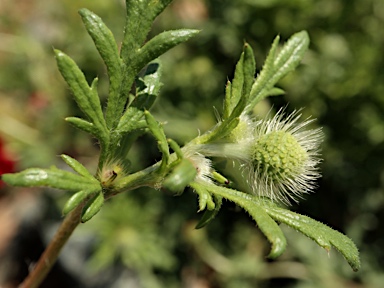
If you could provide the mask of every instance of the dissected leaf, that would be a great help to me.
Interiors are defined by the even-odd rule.
[[[144,43],[150,30],[154,20],[172,0],[153,1],[149,3],[145,1],[126,0],[127,11],[126,22],[124,29],[124,38],[122,43],[120,56],[122,60],[122,76],[120,89],[119,93],[116,97],[109,99],[106,111],[106,118],[110,127],[115,128],[118,124],[120,118],[123,113],[126,102],[133,83],[137,74],[146,64],[154,59],[147,59],[147,62],[143,61],[142,57],[137,57],[140,49]]]
[[[75,159],[67,155],[63,154],[62,153],[61,157],[73,170],[79,174],[84,177],[89,178],[93,180],[94,178],[92,174],[79,162]]]
[[[207,189],[210,193],[227,199],[234,202],[248,212],[255,221],[260,229],[269,241],[272,247],[269,255],[267,256],[274,259],[281,255],[285,251],[286,245],[286,239],[282,231],[279,227],[277,223],[268,215],[260,204],[256,197],[248,194],[231,189],[210,184],[205,184],[202,189]]]
[[[85,120],[77,117],[66,117],[65,120],[77,128],[91,134],[92,135],[96,137],[99,135],[98,130],[93,124],[88,121]]]
[[[195,229],[200,229],[204,227],[215,218],[218,213],[219,212],[222,205],[222,197],[214,195],[213,200],[214,198],[215,206],[213,210],[206,209],[203,215],[196,226]]]
[[[285,250],[285,238],[275,221],[285,224],[297,230],[313,240],[322,247],[328,250],[333,246],[343,255],[353,270],[357,271],[360,267],[359,253],[354,243],[348,237],[313,219],[279,207],[274,203],[269,200],[223,187],[221,187],[210,184],[203,187],[213,194],[218,195],[234,202],[250,213],[257,223],[260,229],[271,242],[273,247],[270,256],[274,258],[280,255]]]
[[[109,92],[109,99],[118,97],[119,89],[121,81],[121,62],[117,45],[112,33],[104,23],[101,18],[87,9],[84,8],[79,10],[79,14],[81,15],[83,22],[89,34],[92,38],[99,53],[107,67],[108,75],[110,83]]]
[[[139,81],[138,94],[133,100],[131,104],[127,108],[124,114],[120,119],[117,127],[115,131],[119,133],[127,133],[133,130],[140,128],[139,121],[143,116],[145,110],[149,110],[154,103],[159,93],[162,84],[160,80],[161,76],[161,71],[159,63],[155,62],[149,64],[143,72],[141,76],[138,80]]]
[[[175,153],[176,154],[178,159],[182,159],[183,158],[183,154],[181,149],[179,145],[173,140],[171,139],[167,139],[168,143],[171,148]]]
[[[148,2],[144,1],[130,0],[126,0],[127,14],[127,22],[125,27],[125,31],[121,54],[122,58],[127,59],[133,56],[129,54],[140,48],[146,39],[147,35],[150,30],[154,20],[165,8],[173,0],[169,0],[153,1],[148,6]]]
[[[215,129],[206,134],[204,134],[196,139],[198,141],[194,140],[199,144],[204,144],[210,142],[212,142],[216,140],[221,139],[228,135],[232,130],[236,128],[241,118],[237,117],[229,121],[226,120],[219,123],[220,124],[215,127]]]
[[[157,96],[145,94],[141,94],[134,99],[132,103],[127,109],[123,116],[121,117],[117,127],[114,131],[122,134],[126,134],[134,130],[139,129],[143,127],[140,122],[144,115],[145,107],[151,107],[155,100]]]
[[[224,120],[230,117],[231,115],[231,119],[239,116],[244,109],[254,80],[256,65],[252,49],[247,42],[244,46],[244,50],[236,66],[234,78],[230,86],[231,90],[226,93],[226,97],[224,103],[224,109],[223,118]],[[236,106],[239,106],[235,114],[234,112]]]
[[[146,43],[143,47],[139,49],[138,58],[137,65],[140,69],[144,66],[149,62],[157,58],[161,55],[177,45],[184,42],[188,40],[199,33],[199,30],[187,29],[182,29],[178,30],[172,30],[163,32],[157,35]]]
[[[96,90],[97,82],[97,78],[95,79],[90,88],[87,82],[83,73],[72,59],[64,53],[58,50],[55,50],[55,55],[58,67],[63,77],[69,86],[79,107],[87,116],[95,126],[100,134],[107,135],[107,130],[106,125],[102,111],[99,97]]]
[[[106,65],[108,70],[108,74],[114,76],[117,74],[120,74],[120,60],[118,48],[116,42],[112,33],[105,24],[100,17],[85,8],[79,9],[79,14],[81,15],[83,22],[88,32],[94,41],[95,45]]]
[[[139,75],[139,79],[143,84],[144,85],[137,94],[145,94],[157,96],[159,94],[161,86],[163,85],[161,81],[162,71],[161,66],[158,60],[156,62],[152,62],[146,66],[146,68]],[[145,106],[144,108],[148,110],[148,109],[152,108],[149,106]]]
[[[230,107],[234,105],[232,103],[236,104],[236,100],[235,102],[233,98],[232,100],[232,83],[228,80],[226,84],[225,90],[225,94],[223,108],[223,118],[225,119],[229,118],[230,115],[232,111]],[[240,59],[239,62],[241,59],[240,57]]]
[[[200,184],[200,183],[195,182],[191,182],[190,185],[196,192],[199,196],[199,211],[204,211],[205,209],[212,210],[215,208],[215,202],[213,201],[211,193],[207,190],[205,186]]]
[[[279,37],[276,37],[273,43],[262,70],[253,85],[250,94],[250,98],[246,110],[251,111],[255,105],[265,97],[269,96],[268,92],[275,92],[271,90],[277,82],[287,74],[295,69],[301,61],[309,45],[309,37],[307,31],[301,31],[291,36],[289,40],[285,44],[279,53],[277,55],[277,49]]]
[[[104,203],[104,196],[102,192],[100,192],[89,200],[85,206],[83,210],[81,218],[81,222],[84,223],[88,221],[97,214],[100,210]]]
[[[67,171],[61,170],[54,167],[49,169],[33,168],[27,169],[21,172],[12,174],[3,174],[2,179],[7,183],[14,186],[33,187],[43,186],[66,190],[72,191],[76,192],[82,190],[101,190],[100,184],[95,178],[91,179]]]
[[[160,123],[158,123],[152,115],[147,111],[145,111],[144,114],[149,128],[152,134],[158,142],[158,145],[159,149],[163,156],[162,161],[160,169],[162,169],[161,167],[166,167],[164,166],[168,164],[169,158],[169,148],[167,140],[163,129]]]
[[[269,89],[268,94],[267,92],[268,96],[278,96],[286,94],[284,93],[286,92],[282,89],[276,87],[272,87],[274,88]]]
[[[71,196],[69,200],[66,202],[62,211],[62,215],[66,215],[78,206],[84,200],[89,196],[94,193],[101,191],[98,189],[99,190],[94,190],[80,191]]]
[[[360,266],[359,252],[353,241],[346,236],[322,223],[303,215],[284,209],[276,207],[266,207],[265,210],[272,218],[293,228],[315,241],[318,245],[329,251],[332,246],[336,248],[345,258],[354,271],[359,270]]]

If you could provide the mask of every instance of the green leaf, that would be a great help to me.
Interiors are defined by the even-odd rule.
[[[155,118],[151,115],[149,111],[145,111],[144,113],[147,123],[148,127],[153,135],[157,141],[158,147],[163,156],[161,165],[159,169],[161,170],[165,168],[169,161],[169,156],[170,156],[168,143],[163,129],[162,128],[161,124],[156,121]]]
[[[268,90],[270,91],[267,92],[268,96],[278,96],[286,94],[284,93],[286,92],[282,89],[275,87],[272,88]]]
[[[138,122],[144,115],[144,110],[149,110],[152,106],[156,99],[159,93],[162,84],[160,80],[161,76],[161,67],[158,62],[154,62],[149,64],[143,72],[141,76],[138,81],[139,83],[139,89],[138,94],[129,106],[124,114],[121,118],[116,129],[117,133],[127,133],[139,128],[143,128],[141,127]]]
[[[276,37],[273,43],[262,70],[256,80],[252,87],[248,104],[246,108],[250,112],[258,102],[270,95],[269,92],[275,92],[271,90],[278,81],[291,71],[295,69],[301,61],[309,45],[309,37],[306,31],[302,31],[293,35],[285,44],[280,52],[276,56],[279,37]]]
[[[99,53],[103,60],[106,65],[108,73],[110,83],[109,92],[109,97],[110,99],[118,97],[121,80],[122,71],[121,70],[122,66],[117,45],[112,33],[104,23],[99,16],[84,8],[79,10],[79,14],[81,15],[83,22],[89,34],[92,38]]]
[[[138,93],[136,94],[140,95],[142,94],[145,95],[149,95],[158,96],[160,89],[163,85],[161,81],[162,71],[161,66],[159,61],[155,61],[148,64],[142,71],[139,75],[138,83],[137,86],[139,86]],[[153,103],[154,102],[146,103],[146,105],[141,107],[149,111]]]
[[[130,58],[129,62],[125,62],[126,67],[126,71],[122,71],[125,77],[131,77],[137,74],[146,64],[155,59],[173,47],[187,40],[198,33],[198,30],[193,30],[183,29],[185,30],[166,31],[156,36],[146,43],[143,47],[132,52],[135,56],[134,58]],[[143,79],[147,88],[141,92],[150,95],[157,95],[161,86],[160,77],[160,73],[157,68],[153,73],[148,73]],[[132,86],[132,81],[128,79],[123,79],[123,82],[126,82],[125,87],[129,82]],[[154,69],[155,62],[151,64],[146,69]],[[127,111],[123,117],[123,124],[128,117]],[[151,101],[149,108],[153,104],[155,99],[154,97],[150,97]],[[127,100],[125,98],[120,100],[120,105]],[[109,107],[110,103],[109,102],[107,111],[113,109]],[[126,87],[124,91],[127,93],[129,87]],[[121,127],[122,120],[120,120],[119,126]],[[110,101],[114,101],[112,98]],[[118,105],[117,103],[112,105]],[[120,109],[115,111],[120,111]]]
[[[87,9],[83,8],[79,10],[79,14],[81,15],[83,22],[88,32],[94,41],[95,45],[106,65],[108,70],[108,74],[120,74],[120,61],[118,47],[115,41],[114,37],[112,33],[104,23],[101,18]]]
[[[167,139],[167,141],[172,150],[174,151],[178,159],[182,159],[183,158],[183,154],[182,151],[180,147],[175,141],[171,139]]]
[[[171,191],[178,193],[182,192],[185,188],[191,182],[195,179],[197,172],[195,167],[191,162],[190,160],[184,158],[180,162],[173,170],[165,179],[163,183],[163,186]]]
[[[213,200],[214,198],[215,206],[213,210],[209,210],[207,209],[205,210],[203,215],[196,226],[195,225],[195,229],[200,229],[204,227],[215,218],[218,213],[219,212],[222,205],[222,197],[214,195]]]
[[[79,162],[75,159],[67,155],[63,154],[62,153],[61,157],[73,170],[82,176],[86,178],[88,178],[92,180],[94,179],[93,175]]]
[[[254,81],[254,77],[256,65],[252,49],[247,42],[244,46],[244,50],[236,66],[234,78],[232,83],[230,93],[226,92],[226,97],[224,103],[224,112],[223,119],[238,117],[244,109],[251,90],[252,85]],[[239,107],[236,112],[237,113],[232,113],[237,105]]]
[[[211,193],[206,188],[205,186],[200,184],[200,183],[195,182],[191,182],[190,185],[196,192],[199,196],[199,211],[204,211],[205,209],[212,210],[215,208],[215,202],[213,201]]]
[[[239,117],[237,117],[230,120],[225,120],[221,122],[212,130],[196,138],[195,143],[198,144],[203,144],[215,141],[216,140],[221,139],[230,134],[232,130],[236,128],[240,120]]]
[[[70,172],[58,169],[55,167],[49,169],[33,168],[27,169],[21,172],[12,174],[3,174],[2,179],[7,183],[14,186],[32,187],[45,186],[60,189],[72,191],[76,192],[82,190],[101,190],[100,183],[95,179],[86,178]]]
[[[148,1],[126,0],[127,22],[125,26],[124,40],[122,44],[121,55],[123,59],[135,58],[131,55],[133,51],[137,51],[145,41],[148,34],[150,30],[154,20],[165,8],[173,0],[168,0],[152,1],[149,3]]]
[[[310,41],[307,31],[302,31],[292,35],[283,47],[283,48],[279,53],[274,61],[274,66],[279,68],[276,71],[274,76],[271,81],[276,82],[288,73],[296,68],[300,63],[304,55],[308,48]]]
[[[65,120],[66,121],[77,128],[91,134],[92,135],[96,137],[99,135],[98,130],[93,124],[83,119],[76,117],[66,117]]]
[[[95,78],[90,88],[84,75],[73,60],[68,56],[59,50],[55,50],[55,55],[58,67],[63,77],[69,86],[79,107],[91,121],[97,130],[98,138],[106,141],[108,132],[102,111],[97,91],[97,78]]]
[[[267,256],[274,259],[281,255],[285,251],[286,245],[286,239],[283,233],[275,221],[268,215],[260,204],[260,202],[255,196],[251,195],[231,189],[217,186],[212,184],[207,184],[203,187],[214,195],[222,197],[234,202],[248,212],[255,221],[260,229],[272,245],[270,254]]]
[[[229,118],[229,117],[232,111],[230,107],[237,103],[233,97],[232,96],[232,84],[228,79],[225,90],[225,95],[223,109],[223,118],[225,119]],[[241,59],[241,57],[239,61],[240,63]],[[243,54],[240,56],[243,57]]]
[[[139,95],[134,101],[131,106],[129,106],[123,116],[121,117],[117,127],[115,131],[122,134],[125,134],[141,127],[138,122],[144,115],[144,110],[141,109],[136,106],[141,106],[149,100],[149,96],[148,98],[147,95]]]
[[[306,30],[293,35],[283,47],[281,51],[277,55],[279,37],[276,37],[273,43],[260,75],[259,75],[254,82],[255,62],[252,50],[250,46],[246,45],[238,63],[237,62],[233,83],[227,82],[224,105],[223,120],[212,130],[195,139],[193,143],[200,144],[207,143],[224,137],[230,133],[237,125],[239,120],[238,117],[244,112],[250,112],[257,103],[265,97],[279,95],[283,94],[283,90],[274,87],[277,82],[289,72],[295,69],[302,59],[309,44],[309,38]]]
[[[81,218],[81,222],[84,223],[88,221],[97,214],[100,210],[104,203],[104,196],[102,192],[100,192],[89,200],[85,206],[83,210]]]
[[[98,190],[94,190],[80,191],[71,196],[70,199],[66,202],[62,211],[62,215],[66,215],[74,209],[83,202],[86,198],[92,194],[100,191],[99,188]]]
[[[144,66],[149,62],[157,58],[161,55],[177,45],[184,42],[188,40],[199,33],[199,30],[185,29],[178,30],[173,30],[162,32],[161,34],[157,35],[146,43],[142,48],[138,50],[137,60],[138,59],[136,66],[140,69]]]
[[[266,212],[274,219],[289,226],[302,233],[316,242],[320,246],[329,251],[332,246],[336,248],[345,258],[353,270],[355,271],[359,270],[360,266],[359,252],[352,240],[338,231],[332,229],[326,225],[315,220],[288,210],[276,207],[268,206],[270,207],[265,207]]]
[[[279,207],[276,204],[269,200],[223,187],[216,186],[212,184],[205,184],[201,189],[206,189],[211,193],[222,197],[234,202],[238,205],[246,210],[254,218],[260,229],[272,243],[272,249],[269,256],[274,258],[280,255],[284,250],[286,245],[286,241],[281,229],[277,226],[276,221],[287,225],[302,233],[313,240],[319,245],[329,251],[332,246],[336,248],[345,258],[353,270],[357,271],[360,267],[360,262],[358,250],[353,242],[346,236],[313,219]]]
[[[120,89],[118,96],[113,98],[109,99],[106,111],[106,118],[108,123],[108,127],[115,128],[118,124],[120,118],[123,113],[128,96],[136,76],[146,63],[139,57],[137,57],[140,49],[144,43],[150,30],[154,20],[172,0],[146,1],[126,0],[126,9],[127,13],[126,22],[124,30],[124,36],[120,56],[122,60],[122,77]],[[154,59],[148,59],[148,62],[152,60]]]

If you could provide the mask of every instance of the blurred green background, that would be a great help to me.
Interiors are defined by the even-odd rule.
[[[273,38],[279,34],[284,41],[297,31],[307,30],[312,42],[301,66],[278,84],[287,92],[283,97],[270,98],[257,106],[255,113],[262,116],[271,109],[275,111],[288,104],[287,111],[305,107],[303,114],[317,118],[316,125],[324,127],[326,138],[323,148],[322,178],[319,182],[317,191],[292,209],[321,221],[346,234],[353,239],[361,251],[362,269],[355,274],[335,249],[328,253],[294,231],[287,229],[288,247],[284,255],[275,261],[265,260],[269,245],[246,214],[229,203],[225,203],[218,217],[206,228],[199,230],[192,229],[199,218],[196,197],[190,190],[177,198],[167,192],[144,189],[121,195],[110,201],[96,218],[77,229],[60,260],[81,287],[202,287],[382,287],[384,280],[384,164],[384,0],[177,0],[155,21],[151,36],[168,29],[191,28],[203,30],[197,37],[161,56],[164,72],[161,96],[153,111],[157,118],[164,122],[167,135],[182,144],[216,123],[213,107],[221,111],[226,80],[231,79],[244,42],[250,43],[254,50],[259,72]],[[81,115],[56,68],[52,48],[63,50],[75,60],[89,79],[100,76],[99,91],[105,102],[108,86],[105,68],[76,11],[84,6],[100,16],[115,34],[117,42],[121,42],[125,10],[124,1],[95,1],[1,0],[0,5],[0,137],[16,162],[18,170],[33,166],[47,167],[51,165],[64,166],[57,155],[67,152],[95,172],[98,150],[94,140],[65,123],[63,117]],[[35,203],[32,208],[25,203],[14,209],[12,219],[19,219],[15,226],[21,228],[27,209],[30,222],[38,223],[44,238],[48,240],[60,218],[60,209],[69,195],[60,191],[5,188],[1,190],[1,201],[16,201],[17,195]],[[153,163],[159,156],[151,137],[141,137],[130,152],[131,170],[135,171]],[[6,283],[12,276],[12,271],[0,273],[0,280]]]

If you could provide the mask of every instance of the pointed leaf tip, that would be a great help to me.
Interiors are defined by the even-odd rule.
[[[276,221],[283,223],[300,232],[314,241],[320,246],[328,251],[330,250],[332,246],[342,254],[354,271],[360,270],[360,261],[358,249],[351,239],[339,232],[331,228],[324,224],[306,216],[284,209],[270,206],[265,206],[266,212]]]
[[[215,218],[219,211],[221,207],[222,203],[222,197],[216,196],[214,196],[215,206],[213,210],[206,209],[203,215],[195,227],[195,229],[200,229],[204,227],[208,224]]]
[[[70,199],[66,202],[62,211],[62,213],[64,216],[66,215],[74,209],[87,197],[87,193],[84,191],[79,191],[70,197]]]
[[[202,184],[193,182],[191,187],[195,189],[198,193],[202,194],[201,191],[208,194],[210,193],[215,196],[225,198],[235,203],[239,206],[246,210],[255,221],[259,228],[271,244],[271,250],[268,256],[269,258],[274,259],[280,256],[285,251],[286,245],[286,239],[282,231],[278,225],[265,211],[257,197],[235,190],[211,184]]]
[[[84,208],[83,211],[81,218],[81,222],[84,223],[88,221],[96,215],[100,210],[104,203],[104,196],[102,192],[101,192],[97,194],[97,195],[90,199]]]

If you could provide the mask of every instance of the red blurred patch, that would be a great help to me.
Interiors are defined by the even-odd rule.
[[[16,163],[12,156],[5,150],[4,143],[1,137],[0,138],[0,175],[7,173],[11,173],[15,172],[15,165]],[[0,188],[4,186],[4,181],[3,183],[0,179]]]

